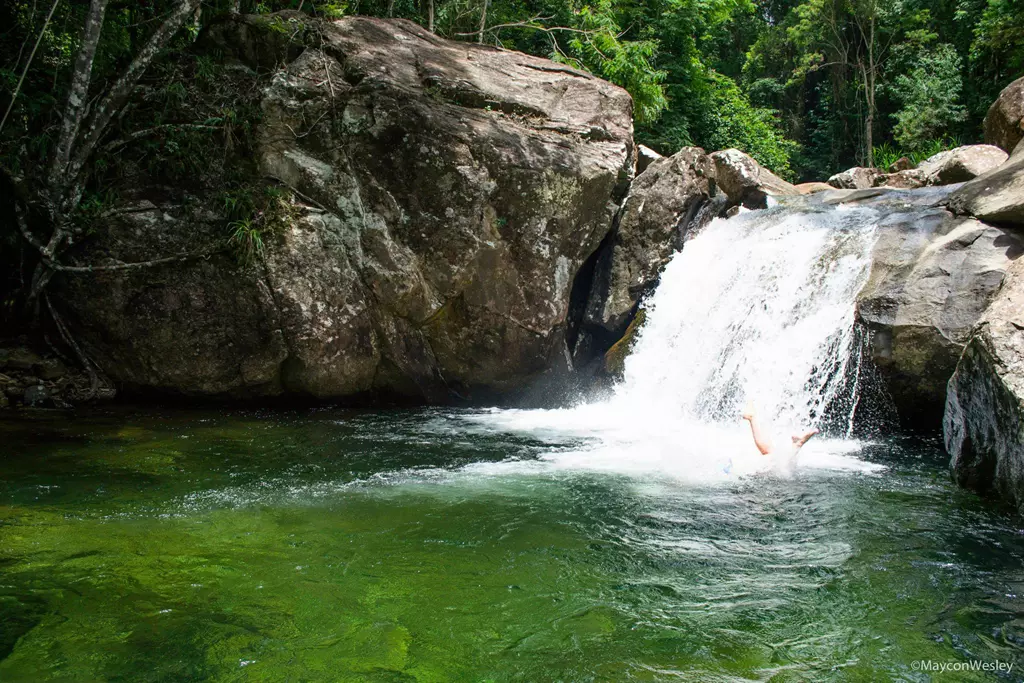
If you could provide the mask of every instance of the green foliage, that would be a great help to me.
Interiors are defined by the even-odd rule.
[[[898,159],[906,157],[916,166],[925,160],[941,152],[962,146],[963,142],[961,138],[955,137],[942,137],[919,142],[913,149],[900,149],[887,142],[874,148],[874,156],[877,168],[888,170]]]
[[[620,38],[621,30],[615,20],[610,0],[600,0],[596,6],[584,6],[579,13],[579,28],[585,33],[577,33],[569,40],[570,56],[556,50],[551,56],[555,59],[592,72],[626,89],[633,97],[635,118],[640,124],[655,121],[668,105],[662,84],[667,74],[653,67],[652,63],[657,53],[658,43],[653,40],[626,41]]]
[[[244,185],[222,194],[223,212],[228,221],[228,244],[240,262],[246,266],[266,256],[266,240],[278,234],[290,224],[296,217],[291,195],[275,186],[262,186]]]
[[[907,150],[916,151],[943,134],[966,117],[966,110],[959,100],[962,83],[960,74],[961,62],[952,45],[942,44],[919,56],[915,65],[908,73],[896,75],[892,88],[896,99],[903,105],[894,115],[896,123],[893,129],[893,138]]]
[[[229,242],[242,262],[247,265],[258,259],[262,259],[265,253],[265,248],[260,229],[255,226],[252,219],[247,218],[228,223],[231,234]]]

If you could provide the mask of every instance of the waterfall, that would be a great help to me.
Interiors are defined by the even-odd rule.
[[[848,425],[856,402],[841,400],[852,395],[857,376],[847,365],[858,362],[854,326],[854,301],[869,275],[877,212],[866,208],[777,209],[745,213],[730,219],[717,219],[670,261],[653,296],[646,303],[646,322],[625,365],[625,376],[611,401],[646,415],[673,414],[703,422],[731,421],[747,402],[753,402],[760,414],[777,424],[817,425],[826,407],[840,404],[847,412],[841,421]]]
[[[869,277],[879,211],[869,207],[830,206],[799,201],[711,222],[669,261],[653,294],[642,305],[647,315],[625,363],[624,376],[608,398],[561,410],[496,410],[474,418],[480,424],[560,439],[569,434],[598,442],[593,448],[548,458],[566,465],[618,470],[673,471],[692,477],[729,470],[735,456],[756,455],[747,426],[739,421],[740,412],[750,403],[779,440],[812,426],[823,427],[832,439],[831,455],[850,450],[849,432],[857,402],[860,349],[854,322],[856,296]],[[763,467],[764,459],[750,458],[748,470]],[[844,467],[833,458],[829,466]]]

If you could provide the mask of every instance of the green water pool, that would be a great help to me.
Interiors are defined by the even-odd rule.
[[[758,475],[704,484],[565,468],[521,467],[555,450],[586,448],[580,440],[473,428],[458,410],[359,412],[326,409],[309,412],[112,411],[76,417],[54,414],[0,424],[0,681],[833,681],[1022,680],[1024,668],[1024,539],[1019,518],[950,484],[939,443],[907,439],[865,444],[857,456],[889,468],[879,474],[815,471],[787,479]],[[919,662],[1000,664],[1005,670],[943,673],[918,670]]]

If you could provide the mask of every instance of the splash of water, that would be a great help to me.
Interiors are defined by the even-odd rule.
[[[732,470],[745,471],[763,467],[763,461],[745,458],[753,450],[749,432],[737,419],[745,405],[752,403],[763,420],[774,427],[776,444],[809,427],[821,425],[826,412],[842,427],[828,447],[815,449],[822,467],[844,466],[837,458],[851,446],[838,440],[847,437],[856,405],[859,348],[854,322],[855,297],[869,276],[879,210],[865,207],[833,207],[798,205],[742,214],[730,219],[715,219],[666,266],[657,289],[645,303],[646,321],[625,364],[624,376],[609,399],[565,410],[537,411],[496,411],[479,418],[485,425],[555,437],[572,434],[597,440],[598,446],[580,453],[552,455],[560,464],[575,458],[590,468],[685,472],[691,475]]]

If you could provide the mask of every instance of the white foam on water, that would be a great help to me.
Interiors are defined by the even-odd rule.
[[[794,458],[789,437],[819,425],[827,408],[832,414],[831,424],[848,433],[856,406],[859,349],[854,329],[854,298],[868,279],[878,214],[875,209],[854,207],[803,209],[781,207],[714,221],[669,261],[656,291],[644,305],[647,319],[625,364],[624,377],[607,400],[559,410],[491,410],[462,417],[476,428],[523,433],[554,443],[576,438],[584,444],[576,450],[549,453],[536,461],[471,465],[476,473],[547,471],[570,469],[614,472],[638,477],[661,476],[687,481],[712,482],[765,471],[784,476],[808,470],[871,472],[882,468],[854,457],[861,445],[843,433],[810,441]],[[738,418],[747,403],[753,403],[762,422],[770,427],[777,454],[765,458],[755,449],[748,426]]]

